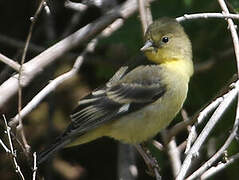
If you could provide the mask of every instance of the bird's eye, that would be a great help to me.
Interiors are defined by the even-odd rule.
[[[169,40],[169,38],[167,37],[163,37],[162,40],[163,43],[167,43]]]

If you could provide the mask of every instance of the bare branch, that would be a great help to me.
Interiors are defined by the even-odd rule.
[[[152,146],[153,144],[155,148],[156,147],[158,150],[163,151],[164,148],[162,144],[155,140],[152,140]]]
[[[192,142],[196,139],[197,135],[195,125],[192,126],[188,125],[187,128],[189,135],[187,139],[187,143],[186,145],[185,152],[187,155],[187,153],[191,147]],[[181,114],[182,116],[184,121],[189,121],[189,118],[187,112],[183,109],[181,110]]]
[[[102,37],[108,37],[114,32],[117,30],[123,25],[124,21],[123,19],[118,19],[116,20],[106,28],[104,29],[100,35]]]
[[[195,14],[186,14],[180,17],[176,18],[177,21],[180,22],[187,20],[202,19],[215,18],[224,19],[226,18],[239,19],[239,14],[235,14],[227,13],[229,14],[215,13],[197,13]]]
[[[7,121],[5,115],[3,115],[3,119],[5,124],[7,137],[8,137],[9,147],[10,145],[10,151],[7,147],[8,150],[5,151],[7,152],[11,155],[13,164],[15,168],[15,171],[18,175],[20,179],[25,180],[25,179],[21,171],[21,169],[17,162],[16,155],[16,151],[14,149],[11,137],[11,128],[8,126]]]
[[[239,159],[239,153],[238,153],[234,155],[229,158],[228,159],[225,163],[219,163],[216,167],[212,167],[205,172],[204,172],[200,178],[202,180],[208,179],[209,178],[217,173],[222,170],[226,168],[234,162]]]
[[[239,96],[238,98],[238,103],[236,112],[236,116],[233,129],[226,141],[222,147],[205,163],[197,170],[191,175],[187,178],[189,180],[194,179],[202,174],[203,174],[200,179],[205,179],[209,177],[227,166],[225,162],[225,164],[221,163],[216,167],[213,167],[206,171],[208,168],[212,166],[212,165],[218,158],[222,156],[225,151],[229,146],[235,137],[238,129],[239,119]],[[234,49],[236,57],[237,66],[238,72],[238,77],[239,75],[239,46],[238,37],[235,26],[231,18],[229,18],[225,20],[227,20],[231,34],[234,46]],[[223,0],[218,0],[219,3],[223,11],[223,15],[229,15],[229,11],[226,4]],[[234,85],[237,86],[237,83]],[[229,162],[228,165],[230,164]]]
[[[23,127],[22,120],[20,114],[19,114],[21,110],[22,106],[22,86],[21,81],[23,70],[23,63],[24,65],[26,55],[30,41],[32,34],[35,23],[37,18],[43,7],[44,1],[46,0],[42,0],[36,12],[35,13],[34,17],[31,17],[31,19],[32,23],[31,23],[29,31],[26,42],[23,52],[22,57],[20,63],[19,73],[18,82],[18,109],[19,119],[19,123],[17,127],[17,131],[20,133],[21,137],[24,147],[25,155],[29,155],[30,151],[30,146],[27,142],[25,134]]]
[[[191,128],[190,126],[189,134],[187,140],[186,148],[185,149],[185,153],[186,155],[189,151],[191,147],[192,142],[193,143],[197,136],[196,130],[196,126],[194,124]]]
[[[7,57],[0,53],[0,61],[1,61],[9,66],[18,72],[19,72],[20,66],[18,63],[11,59]]]
[[[159,166],[157,160],[153,157],[152,156],[149,150],[142,147],[140,147],[144,145],[135,145],[135,147],[140,154],[144,160],[146,165],[148,166],[148,169],[150,174],[155,176],[156,180],[161,180],[161,177],[159,173]]]
[[[221,157],[224,152],[228,147],[231,143],[234,138],[235,138],[238,127],[238,125],[236,125],[233,130],[232,132],[222,147],[205,163],[197,170],[191,175],[186,179],[188,180],[190,180],[194,179],[199,176],[207,169],[212,166],[213,163],[220,157]],[[239,119],[234,120],[237,121],[239,120]]]
[[[237,65],[238,77],[239,75],[239,42],[237,33],[234,22],[233,21],[231,18],[228,18],[227,20],[231,34],[233,42],[236,59]],[[220,5],[223,11],[222,13],[225,15],[229,15],[230,14],[226,4],[224,0],[218,0],[218,2]]]
[[[202,123],[204,119],[208,116],[209,113],[213,111],[216,107],[218,107],[220,103],[224,100],[223,97],[218,97],[217,99],[210,104],[205,108],[204,109],[203,111],[199,113],[199,115],[197,119],[198,124]]]
[[[37,155],[35,151],[33,154],[33,178],[31,179],[35,180],[36,178],[37,171],[37,167],[36,163]]]
[[[40,4],[39,4],[38,8],[33,17],[30,18],[31,22],[32,22],[30,26],[29,32],[27,37],[25,46],[23,52],[23,54],[21,60],[21,67],[24,64],[26,55],[29,45],[33,30],[35,23],[41,11],[44,6],[44,4],[45,0],[41,0]],[[21,76],[21,72],[20,74],[21,70],[19,73],[19,77]],[[22,67],[21,68],[22,70]]]
[[[50,16],[51,12],[50,9],[47,3],[47,0],[44,0],[43,4],[44,10],[48,16],[49,14]]]
[[[6,153],[11,153],[11,152],[1,139],[0,138],[0,143],[3,148],[4,149]]]
[[[91,43],[89,43],[86,49],[76,60],[71,70],[59,76],[55,79],[53,80],[44,88],[24,107],[20,113],[20,115],[22,118],[24,117],[32,111],[49,93],[55,90],[57,86],[58,86],[67,80],[73,77],[78,71],[83,61],[86,52],[91,51],[94,49],[97,41],[96,40],[92,40]],[[13,126],[17,124],[19,120],[19,114],[17,114],[9,123],[10,126]]]
[[[229,146],[234,138],[236,137],[239,123],[239,101],[238,101],[236,113],[236,117],[234,122],[233,129],[229,136],[222,147],[205,163],[197,170],[191,175],[187,178],[188,180],[193,179],[200,175],[207,169],[212,166],[212,165],[224,152]]]
[[[143,36],[146,31],[148,27],[152,22],[152,16],[150,8],[149,0],[138,0],[139,9],[141,24],[142,24]]]
[[[223,100],[223,97],[220,97],[218,98],[210,104],[200,112],[198,117],[197,119],[197,123],[192,126],[187,139],[187,143],[185,151],[186,155],[188,153],[192,143],[195,139],[196,127],[198,123],[199,124],[202,123],[204,119],[208,116],[208,114],[214,110]]]
[[[181,162],[180,153],[176,143],[175,138],[172,138],[168,144],[167,145],[167,151],[169,159],[171,163],[172,168],[174,177],[175,178],[179,172],[181,168],[182,163]]]
[[[137,0],[129,0],[120,6],[115,8],[109,13],[103,16],[96,21],[85,26],[79,30],[57,43],[40,54],[28,62],[23,65],[23,69],[21,82],[22,88],[28,85],[36,75],[40,73],[46,67],[57,60],[61,56],[74,47],[93,38],[96,35],[117,19],[122,17],[126,18],[133,14],[137,9]],[[17,81],[19,74],[17,74],[10,78],[6,81],[0,86],[0,107],[2,107],[9,99],[11,97],[17,92],[18,87],[18,83]]]
[[[229,106],[233,100],[236,96],[239,90],[239,81],[238,81],[234,84],[235,86],[233,89],[223,96],[223,100],[222,102],[213,114],[208,122],[196,140],[189,152],[184,161],[181,169],[176,179],[177,180],[183,180],[191,164],[193,157],[196,157],[198,154],[198,152],[204,142],[208,136],[208,135],[212,129],[218,121]]]
[[[179,22],[191,19],[197,19],[201,18],[205,19],[210,18],[221,18],[225,19],[226,18],[230,18],[239,19],[239,15],[238,14],[234,14],[226,13],[228,14],[216,13],[199,13],[197,14],[193,14],[189,15],[185,14],[184,16],[176,18]],[[219,105],[223,99],[219,97],[214,101],[205,109],[201,112],[198,118],[198,123],[200,123],[208,114],[209,113]],[[192,118],[190,121],[182,122],[178,124],[173,128],[169,131],[169,139],[175,135],[180,131],[183,129],[185,129],[188,124],[192,124],[194,123],[196,119]],[[188,148],[191,145],[187,145]],[[192,127],[195,128],[195,126]],[[191,136],[190,133],[189,136]],[[189,140],[188,142],[190,142]],[[237,44],[238,46],[238,43]]]

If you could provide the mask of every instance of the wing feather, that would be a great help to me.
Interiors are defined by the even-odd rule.
[[[71,116],[72,122],[63,135],[69,134],[73,135],[74,134],[83,134],[88,131],[98,126],[103,123],[113,120],[129,113],[134,112],[144,107],[148,104],[152,103],[162,96],[166,89],[164,85],[157,78],[156,80],[151,78],[140,81],[137,77],[135,77],[137,81],[132,81],[134,83],[124,82],[124,74],[126,69],[123,69],[118,75],[113,78],[113,80],[104,87],[96,90],[84,98],[78,103],[79,105],[73,112]],[[144,72],[143,70],[141,76]]]

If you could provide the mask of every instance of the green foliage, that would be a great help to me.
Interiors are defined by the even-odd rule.
[[[229,0],[227,1],[230,6],[230,8],[236,12],[237,13],[239,13],[239,1],[237,0]]]

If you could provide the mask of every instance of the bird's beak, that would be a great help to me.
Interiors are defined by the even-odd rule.
[[[146,41],[144,45],[140,50],[144,52],[145,51],[152,50],[153,48],[153,43],[152,42],[148,40],[149,41]]]

